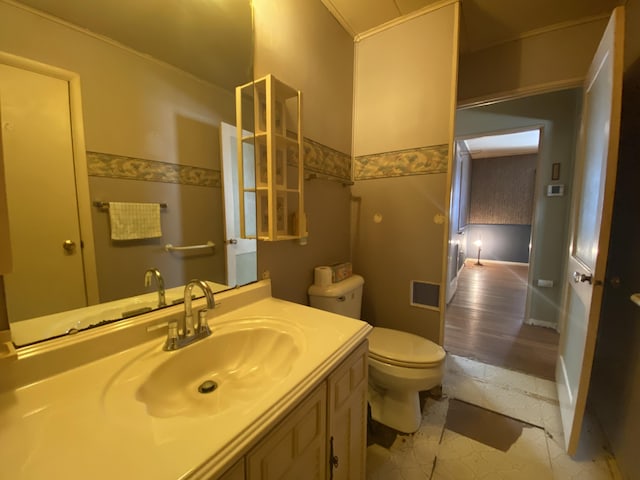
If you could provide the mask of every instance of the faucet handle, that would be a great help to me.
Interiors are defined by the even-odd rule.
[[[203,332],[210,333],[210,330],[208,322],[206,317],[207,315],[208,310],[206,309],[202,309],[198,311],[198,330],[199,332]]]
[[[165,351],[169,351],[174,350],[178,348],[178,323],[175,321],[173,321],[168,323],[168,331],[166,340],[163,348]]]

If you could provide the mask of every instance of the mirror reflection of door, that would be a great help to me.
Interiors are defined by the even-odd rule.
[[[8,210],[13,260],[13,272],[3,275],[8,315],[11,322],[82,307],[87,304],[76,193],[70,111],[69,85],[67,81],[0,63],[0,105],[3,121],[2,144],[5,168]],[[39,301],[33,301],[35,294]]]
[[[257,280],[257,248],[255,239],[243,239],[240,235],[239,186],[238,180],[237,135],[235,126],[221,122],[221,140],[225,219],[226,268],[227,274],[226,284],[230,286],[243,285]],[[245,156],[253,159],[253,151],[247,151]],[[243,148],[254,149],[251,144],[245,143]]]

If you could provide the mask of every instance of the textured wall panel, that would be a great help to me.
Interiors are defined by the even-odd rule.
[[[531,224],[533,207],[536,162],[537,154],[481,159],[474,159],[471,178],[470,213],[469,224],[527,225]]]

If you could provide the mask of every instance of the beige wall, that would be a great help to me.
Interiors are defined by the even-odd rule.
[[[432,174],[358,181],[353,188],[354,204],[352,208],[355,227],[353,233],[355,247],[353,254],[354,269],[365,278],[362,318],[374,325],[408,331],[438,342],[440,334],[440,319],[438,311],[410,306],[410,280],[441,284],[442,269],[444,224],[434,224],[434,216],[443,214],[446,192],[446,174]]]
[[[303,136],[346,154],[351,152],[351,133],[353,74],[353,41],[319,0],[254,0],[255,31],[255,55],[254,72],[256,77],[271,73],[281,80],[301,90],[303,94]],[[305,207],[308,221],[309,239],[305,247],[293,241],[275,242],[258,242],[258,276],[268,270],[272,278],[273,296],[304,304],[308,303],[307,288],[313,281],[314,266],[349,261],[349,189],[337,183],[323,180],[305,181]]]
[[[637,453],[640,442],[640,344],[640,309],[629,300],[629,294],[640,291],[640,252],[637,247],[640,241],[637,206],[640,202],[640,191],[636,185],[640,174],[640,138],[637,133],[640,129],[640,37],[638,29],[640,22],[640,0],[627,1],[625,48],[627,52],[623,92],[623,106],[620,151],[611,237],[607,270],[607,278],[619,276],[622,286],[615,288],[605,281],[603,303],[597,342],[588,407],[595,412],[606,434],[624,479],[640,478],[640,458]]]
[[[449,143],[450,127],[449,122],[451,103],[452,60],[457,56],[452,36],[455,20],[452,4],[362,39],[356,44],[354,142],[353,155],[358,156],[425,146]]]
[[[473,101],[504,96],[541,93],[541,91],[550,91],[566,85],[578,86],[585,75],[591,59],[606,25],[608,19],[600,19],[561,29],[543,32],[475,52],[462,55],[460,59],[458,93],[459,104],[465,104]]]
[[[320,0],[254,0],[255,36],[255,48],[254,75],[257,79],[269,73],[303,92],[303,135],[308,138],[347,154],[351,151],[351,143],[353,83],[353,40],[322,4]]]
[[[457,57],[457,27],[458,3],[451,3],[418,17],[363,38],[357,45],[355,78],[354,156],[440,145],[451,145]],[[410,306],[410,281],[414,280],[440,284],[442,299],[444,295],[444,246],[447,228],[444,218],[447,207],[448,174],[440,172],[420,175],[389,176],[396,168],[393,156],[388,156],[382,178],[357,181],[353,188],[354,204],[352,208],[354,218],[353,245],[354,269],[365,277],[363,318],[375,325],[405,330],[440,342],[441,311]]]
[[[0,17],[2,24],[0,31],[0,50],[76,72],[81,79],[85,136],[87,150],[161,161],[201,166],[213,148],[217,159],[217,142],[199,156],[186,145],[192,134],[180,125],[192,120],[218,125],[221,120],[231,123],[235,123],[235,110],[233,93],[203,82],[188,74],[64,25],[7,4],[0,3]],[[197,130],[194,135],[201,139]]]

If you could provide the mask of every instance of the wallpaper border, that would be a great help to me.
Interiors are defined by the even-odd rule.
[[[354,158],[354,180],[361,180],[402,176],[446,173],[448,168],[448,158],[449,148],[447,144],[438,145],[360,156]]]
[[[169,163],[111,154],[87,151],[87,159],[88,175],[93,176],[179,184],[209,187],[221,187],[221,172],[217,170]]]
[[[304,166],[305,171],[327,175],[348,181],[351,181],[351,156],[305,137],[304,142],[305,165]]]

